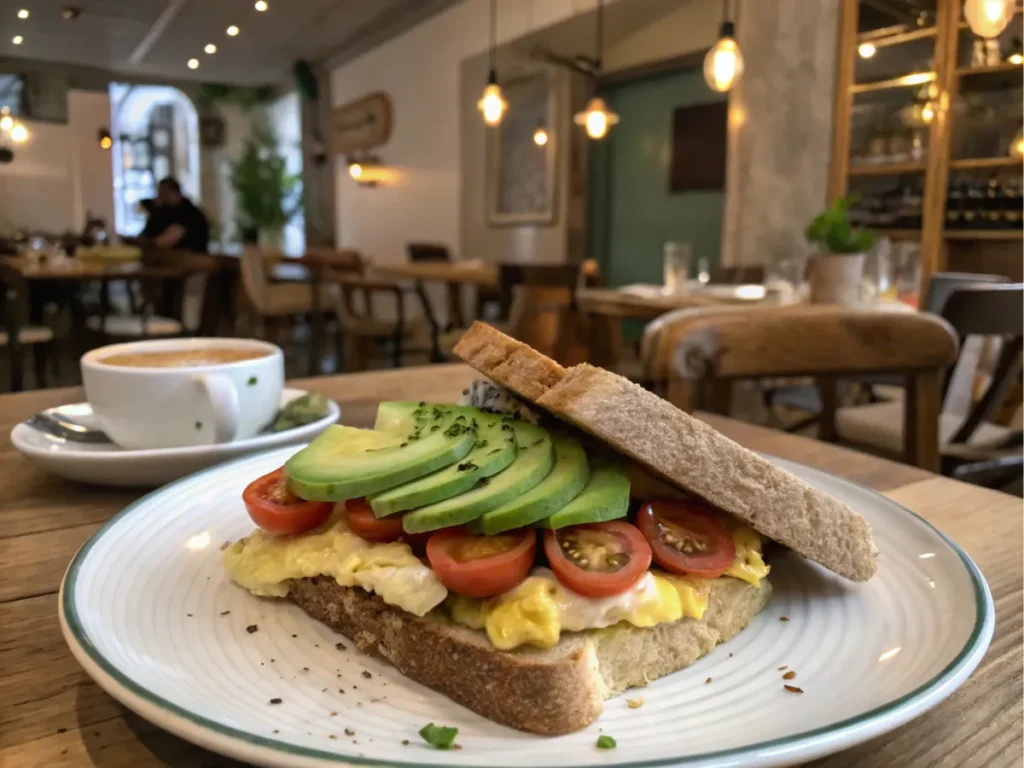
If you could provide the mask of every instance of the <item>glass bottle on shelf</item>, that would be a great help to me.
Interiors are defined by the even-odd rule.
[[[985,217],[984,212],[985,200],[985,196],[980,185],[977,182],[971,181],[966,184],[966,189],[964,211],[964,227],[968,229],[978,229],[985,226]]]
[[[964,208],[965,198],[963,186],[959,181],[954,181],[949,184],[947,193],[946,216],[946,229],[962,229],[964,225]]]
[[[984,221],[983,226],[988,229],[999,229],[1004,228],[1003,219],[1003,187],[995,175],[988,180],[985,191],[984,214]]]
[[[1009,180],[1003,186],[1004,193],[1003,197],[1004,221],[1007,228],[1016,229],[1021,228],[1024,223],[1024,211],[1022,211],[1021,178],[1017,177]]]

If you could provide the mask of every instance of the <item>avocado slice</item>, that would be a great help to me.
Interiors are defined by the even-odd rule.
[[[419,533],[467,523],[525,493],[541,482],[550,473],[554,460],[554,452],[551,438],[546,431],[529,423],[504,417],[500,432],[506,441],[513,440],[519,449],[516,458],[507,468],[490,478],[482,478],[472,490],[436,503],[406,513],[403,518],[403,528],[408,533]]]
[[[559,510],[537,523],[538,527],[557,529],[579,524],[601,522],[626,517],[629,504],[629,481],[626,473],[620,466],[610,465],[594,469],[587,484],[577,496]]]
[[[285,463],[290,489],[301,498],[320,501],[341,501],[382,491],[421,477],[462,459],[471,451],[477,439],[472,418],[461,409],[408,402],[387,402],[380,405],[374,431],[344,426],[332,426]]]
[[[488,478],[505,469],[515,460],[517,453],[516,441],[507,439],[512,433],[501,429],[505,422],[501,416],[467,408],[478,425],[477,432],[478,438],[472,449],[463,459],[433,473],[413,481],[370,496],[369,502],[375,516],[379,518],[399,512],[426,506],[469,491],[483,478]]]
[[[585,452],[578,442],[569,438],[558,437],[554,439],[555,462],[550,474],[532,489],[500,507],[486,513],[469,524],[470,528],[478,533],[489,535],[529,525],[548,517],[562,508],[578,495],[589,481],[591,473]]]

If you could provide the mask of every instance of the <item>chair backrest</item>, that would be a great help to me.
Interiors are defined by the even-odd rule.
[[[942,305],[941,316],[953,327],[965,347],[967,338],[973,336],[995,337],[999,343],[1000,349],[986,388],[969,409],[961,426],[951,439],[952,444],[967,442],[981,424],[989,419],[1002,404],[1019,375],[1022,361],[1022,327],[1024,323],[1024,284],[1005,283],[987,285],[975,283],[952,290]],[[951,378],[946,380],[946,390],[953,386]],[[973,377],[975,365],[971,365],[968,373]]]
[[[979,284],[1008,283],[1009,279],[1003,276],[979,273],[966,273],[940,272],[931,276],[926,296],[921,306],[921,310],[940,314],[947,300],[953,291],[961,288]]]
[[[729,266],[721,266],[717,265],[712,267],[709,272],[711,284],[759,284],[764,282],[765,276],[765,267],[761,265]]]
[[[411,262],[437,261],[449,262],[452,260],[449,252],[446,246],[438,244],[418,243],[407,243],[407,253]]]
[[[257,311],[263,311],[269,305],[269,280],[267,275],[263,252],[257,247],[250,245],[245,245],[239,259],[239,263],[243,286],[247,299]]]
[[[363,274],[366,262],[359,251],[352,249],[340,249],[329,247],[311,247],[306,249],[304,256],[315,259],[333,272]]]

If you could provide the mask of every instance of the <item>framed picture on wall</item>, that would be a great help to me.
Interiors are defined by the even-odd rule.
[[[512,80],[503,85],[503,92],[509,106],[500,124],[488,130],[487,173],[488,223],[493,226],[529,224],[551,224],[555,222],[556,155],[555,100],[550,76],[546,71]],[[543,128],[547,140],[539,144],[534,137],[539,128]]]
[[[728,105],[726,101],[675,108],[673,112],[672,123],[672,152],[669,184],[670,192],[675,193],[703,190],[723,190],[725,185]]]

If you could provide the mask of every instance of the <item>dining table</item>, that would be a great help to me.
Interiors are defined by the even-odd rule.
[[[0,767],[13,768],[80,766],[147,768],[159,766],[237,766],[236,762],[208,752],[159,729],[120,705],[87,676],[66,647],[58,621],[57,599],[64,571],[76,551],[114,515],[141,495],[140,491],[90,487],[48,476],[6,442],[0,446],[0,746]],[[996,609],[994,639],[976,671],[959,690],[922,716],[885,735],[816,762],[814,766],[873,768],[900,766],[1020,766],[1022,747],[1022,661],[1024,589],[1024,519],[1019,498],[934,475],[916,468],[806,438],[711,415],[699,417],[747,448],[803,463],[870,487],[925,518],[965,549],[987,577]],[[306,379],[289,384],[337,400],[345,424],[370,427],[379,401],[395,399],[454,402],[476,374],[463,364],[449,364]],[[0,396],[0,430],[5,431],[44,408],[83,399],[81,389],[56,389]]]

